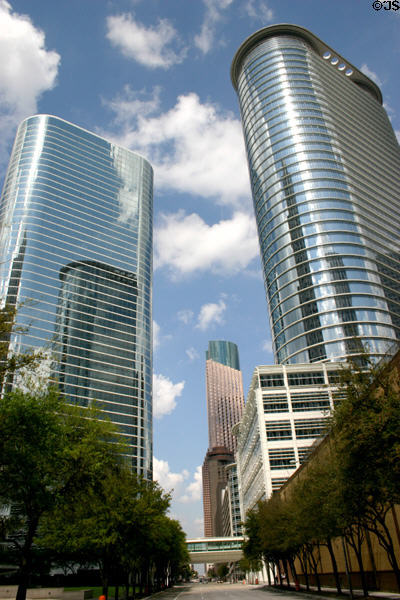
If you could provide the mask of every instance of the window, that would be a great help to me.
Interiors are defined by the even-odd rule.
[[[279,490],[282,485],[287,481],[288,477],[283,477],[285,478],[272,478],[271,481],[272,486],[272,490],[275,491]]]
[[[325,383],[324,376],[324,372],[303,372],[305,373],[299,372],[301,373],[288,373],[288,382],[290,386],[300,386],[317,385],[321,385]]]
[[[263,399],[264,413],[284,412],[288,412],[288,400],[286,394],[275,394],[271,395],[263,395]]]
[[[262,388],[277,387],[279,387],[284,386],[284,382],[283,373],[272,373],[270,374],[260,374],[260,384]]]
[[[340,372],[336,371],[328,371],[328,380],[330,384],[338,384],[340,381]]]
[[[291,395],[292,410],[295,412],[303,411],[318,410],[330,410],[330,401],[328,392],[307,392],[309,393],[297,392],[299,393],[292,392]]]
[[[311,446],[308,447],[298,448],[298,452],[300,464],[303,464],[308,458],[311,452],[312,448]]]
[[[266,422],[266,434],[268,440],[285,439],[292,439],[292,434],[291,425],[290,421],[275,421],[271,422]]]
[[[317,437],[323,433],[326,429],[327,424],[325,419],[301,419],[295,421],[295,427],[296,437],[299,439],[304,439]]]
[[[288,469],[295,469],[296,465],[294,450],[293,448],[283,448],[279,449],[268,449],[269,461],[271,470]]]
[[[335,406],[341,400],[346,398],[346,394],[347,394],[346,390],[337,390],[333,392],[333,402]]]

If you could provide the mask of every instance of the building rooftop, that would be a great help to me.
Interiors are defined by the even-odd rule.
[[[237,91],[238,78],[243,60],[247,53],[265,39],[281,35],[289,35],[300,38],[307,42],[319,56],[330,62],[334,68],[335,67],[356,84],[365,89],[381,104],[383,100],[381,92],[377,85],[363,73],[314,34],[305,28],[296,25],[283,23],[266,27],[259,30],[247,38],[241,45],[234,56],[231,67],[231,78],[233,86]]]

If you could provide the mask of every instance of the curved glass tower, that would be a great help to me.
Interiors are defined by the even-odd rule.
[[[232,81],[239,97],[264,273],[276,363],[299,363],[326,360],[343,360],[350,355],[358,354],[362,346],[377,357],[382,356],[400,335],[400,148],[382,103],[381,91],[373,82],[309,31],[295,25],[276,25],[259,30],[245,41],[235,55],[231,70]]]
[[[40,115],[26,119],[18,129],[1,200],[1,249],[0,282],[3,302],[20,305],[17,323],[29,326],[28,332],[15,334],[10,343],[15,347],[44,349],[49,358],[51,376],[56,379],[62,391],[72,401],[86,407],[93,401],[119,428],[126,441],[132,468],[150,480],[152,476],[152,376],[151,320],[152,236],[152,168],[146,160],[95,135],[56,117]]]
[[[209,341],[208,345],[208,349],[206,352],[206,360],[212,360],[221,364],[232,368],[238,370],[240,370],[239,356],[238,349],[236,344],[228,341],[217,340],[215,341]]]

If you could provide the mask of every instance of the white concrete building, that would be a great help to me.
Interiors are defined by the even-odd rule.
[[[236,455],[241,511],[244,520],[248,510],[254,507],[258,500],[269,498],[290,476],[306,458],[312,445],[319,436],[324,433],[327,418],[333,406],[333,392],[337,391],[338,373],[344,364],[325,363],[261,366],[256,367],[252,379],[242,420],[234,428],[234,432],[237,437],[237,450]]]

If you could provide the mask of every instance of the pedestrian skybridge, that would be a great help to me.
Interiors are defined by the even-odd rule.
[[[202,563],[225,562],[232,562],[240,560],[243,556],[242,546],[244,539],[243,537],[220,537],[216,538],[204,538],[190,539],[186,542],[190,557],[191,564]]]

